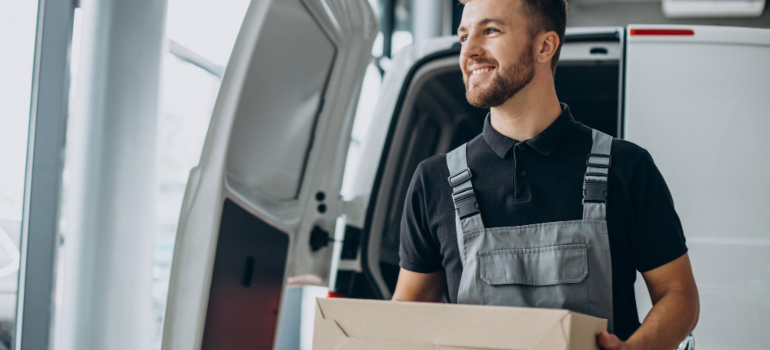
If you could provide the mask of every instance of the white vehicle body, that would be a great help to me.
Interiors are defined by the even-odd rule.
[[[390,298],[398,269],[398,228],[405,192],[417,163],[434,154],[443,153],[477,135],[486,112],[469,106],[464,98],[455,37],[440,38],[402,50],[387,72],[363,148],[362,163],[345,165],[360,87],[377,27],[367,0],[276,0],[251,3],[219,93],[199,166],[191,172],[177,234],[164,329],[163,349],[275,348],[287,283],[327,285],[342,292],[377,298]],[[695,334],[699,349],[767,349],[770,343],[770,271],[770,163],[763,158],[770,149],[770,142],[761,136],[769,129],[770,83],[770,30],[719,27],[630,25],[626,28],[569,28],[556,76],[558,97],[570,105],[577,120],[648,148],[669,183],[685,232],[701,297],[701,319]],[[345,202],[340,195],[344,172],[354,177],[351,198]],[[650,306],[641,278],[637,287],[641,318]]]

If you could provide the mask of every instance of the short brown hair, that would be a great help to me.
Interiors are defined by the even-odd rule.
[[[530,19],[529,26],[530,34],[533,38],[538,34],[544,31],[555,31],[559,37],[560,41],[559,45],[552,59],[552,70],[555,71],[559,58],[561,48],[564,42],[567,18],[567,0],[520,0],[526,13]],[[460,3],[464,5],[473,0],[459,0]]]

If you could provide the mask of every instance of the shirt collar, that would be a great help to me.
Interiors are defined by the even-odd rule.
[[[570,112],[569,108],[565,103],[561,103],[562,111],[561,115],[550,125],[544,130],[533,138],[524,142],[540,153],[548,156],[556,148],[569,132],[576,122]],[[482,134],[484,139],[498,156],[504,158],[510,149],[519,142],[500,133],[491,126],[490,119],[490,114],[487,114],[484,125]]]

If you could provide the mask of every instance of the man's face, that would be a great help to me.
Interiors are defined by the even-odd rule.
[[[527,20],[523,14],[521,0],[472,0],[465,7],[458,34],[463,45],[460,58],[460,64],[466,89],[466,98],[470,104],[480,108],[487,108],[499,106],[512,97],[529,83],[535,75],[534,53]]]

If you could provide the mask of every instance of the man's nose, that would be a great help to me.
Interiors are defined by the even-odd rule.
[[[461,50],[461,54],[464,58],[469,59],[476,58],[482,56],[484,52],[481,45],[481,40],[473,35],[469,35],[463,45]]]

